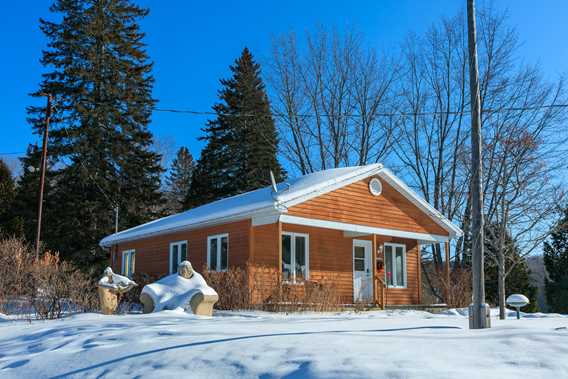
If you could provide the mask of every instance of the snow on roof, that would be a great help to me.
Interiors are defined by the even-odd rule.
[[[212,202],[184,212],[155,220],[105,237],[101,240],[100,245],[106,247],[122,242],[180,230],[196,228],[221,222],[225,222],[248,218],[256,214],[279,211],[287,206],[294,205],[323,193],[328,192],[354,182],[379,173],[383,171],[390,176],[394,176],[387,170],[383,169],[382,164],[371,164],[371,165],[329,169],[305,175],[277,185],[278,191],[275,195],[271,186]],[[431,213],[432,209],[427,203],[406,187],[402,189],[407,192],[421,204]],[[455,228],[459,231],[456,227],[439,215],[443,222],[449,224],[448,229]]]
[[[173,215],[155,220],[108,236],[101,240],[100,245],[104,247],[117,243],[162,233],[194,227],[203,224],[209,224],[219,220],[245,218],[255,213],[270,210],[276,211],[276,206],[329,186],[337,185],[353,177],[358,177],[362,173],[380,169],[383,165],[376,164],[372,165],[330,169],[313,173],[278,184],[278,192],[275,197],[270,186],[216,201]]]

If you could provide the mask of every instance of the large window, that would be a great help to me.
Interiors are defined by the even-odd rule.
[[[208,252],[207,257],[208,269],[212,271],[226,271],[228,267],[228,234],[219,234],[221,235],[208,236]]]
[[[121,271],[122,275],[129,277],[132,277],[135,271],[135,250],[127,250],[122,252],[122,267]]]
[[[407,284],[406,252],[405,245],[397,244],[384,244],[385,264],[385,272],[387,284],[389,287],[400,288],[406,288]]]
[[[187,260],[187,241],[179,241],[170,243],[169,262],[169,273],[172,274],[177,272],[178,266],[180,262]]]
[[[307,234],[291,233],[286,232],[282,234],[282,270],[283,280],[293,282],[300,282],[309,278],[309,238]]]

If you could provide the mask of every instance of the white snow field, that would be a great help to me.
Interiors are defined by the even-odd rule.
[[[510,313],[510,319],[503,321],[493,318],[493,329],[469,331],[468,322],[462,311],[453,310],[440,315],[416,311],[380,311],[357,313],[312,313],[287,315],[258,312],[217,312],[213,318],[200,318],[177,310],[144,315],[136,314],[109,316],[98,314],[84,314],[53,321],[12,321],[0,316],[0,378],[141,377],[158,378],[447,378],[568,378],[568,316],[540,314],[527,315],[517,322]]]

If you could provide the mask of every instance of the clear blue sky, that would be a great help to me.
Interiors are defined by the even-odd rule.
[[[246,44],[260,62],[266,62],[270,59],[272,38],[292,30],[299,34],[318,25],[334,28],[352,27],[359,31],[369,43],[380,49],[395,48],[409,31],[420,33],[445,15],[452,15],[465,8],[466,0],[431,0],[309,1],[305,0],[269,1],[199,1],[169,0],[165,1],[139,0],[139,4],[150,8],[150,14],[141,25],[146,33],[149,53],[155,64],[155,79],[154,96],[162,107],[208,110],[216,100],[219,79],[228,75],[228,67]],[[43,0],[5,1],[0,7],[3,17],[0,27],[1,54],[0,69],[2,73],[0,110],[1,116],[0,153],[24,151],[28,143],[39,141],[26,122],[25,107],[36,101],[27,95],[38,87],[42,71],[39,60],[46,41],[38,27],[38,18],[52,18],[48,11],[49,1]],[[517,27],[523,47],[520,53],[526,62],[539,62],[548,76],[555,77],[568,71],[568,0],[531,1],[527,0],[499,0],[492,3],[495,8],[509,10],[511,26]],[[197,157],[202,146],[197,140],[206,118],[172,114],[154,113],[151,129],[161,144],[171,146],[172,151],[182,145],[188,146]],[[478,7],[485,3],[478,0]]]

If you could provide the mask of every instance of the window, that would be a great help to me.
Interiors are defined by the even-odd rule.
[[[180,262],[187,260],[187,241],[179,241],[170,243],[169,262],[169,273],[172,274],[177,272],[178,266]]]
[[[121,271],[122,275],[129,277],[132,277],[135,271],[135,250],[127,250],[122,252],[122,267]]]
[[[208,256],[207,254],[208,269],[212,271],[226,271],[228,266],[228,234],[221,234],[221,235],[208,236]]]
[[[286,232],[282,234],[282,270],[283,280],[293,282],[300,282],[309,278],[309,237],[307,234],[291,233]]]
[[[406,260],[406,250],[405,245],[397,244],[385,244],[384,248],[385,260],[385,272],[387,285],[390,287],[399,288],[406,288],[407,283]]]

